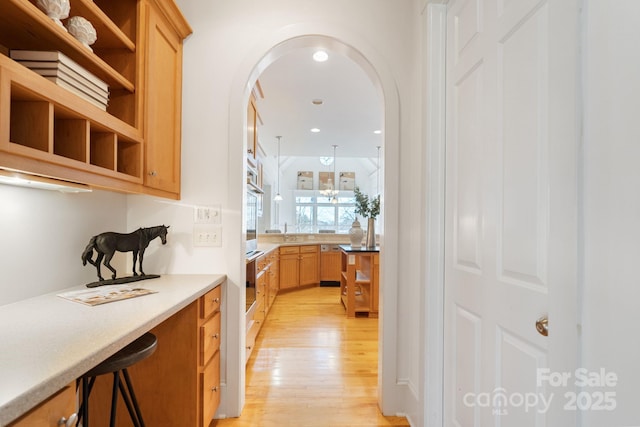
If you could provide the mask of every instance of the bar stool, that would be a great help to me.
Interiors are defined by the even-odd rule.
[[[119,389],[135,427],[144,427],[144,423],[140,409],[137,402],[127,369],[134,364],[150,356],[157,348],[157,337],[151,333],[146,333],[86,373],[81,377],[82,387],[82,401],[79,412],[78,426],[82,423],[82,427],[89,427],[89,396],[97,376],[109,373],[113,374],[113,382],[110,421],[110,426],[115,427],[116,417],[116,408]],[[127,389],[126,391],[120,378],[121,372]]]

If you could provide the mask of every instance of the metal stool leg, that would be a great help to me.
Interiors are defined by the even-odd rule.
[[[131,409],[130,412],[131,416],[134,421],[134,424],[137,424],[136,427],[146,427],[143,420],[141,411],[138,404],[132,384],[127,370],[126,368],[122,370],[123,374],[131,399],[136,416],[134,420],[134,414],[131,414]]]
[[[89,427],[89,422],[88,407],[89,397],[96,378],[94,377],[89,378],[84,376],[81,381],[82,387],[82,402],[78,411],[79,415],[78,420],[76,424],[77,427],[81,425],[84,427]]]
[[[110,427],[115,427],[116,415],[117,403],[119,384],[120,383],[119,378],[119,374],[116,370],[113,375],[114,376],[114,380],[112,392],[112,403],[111,408]]]
[[[125,375],[123,370],[122,372],[124,376],[124,384],[122,379],[119,384],[119,389],[125,403],[131,419],[135,427],[141,427],[139,413],[138,409],[133,406],[138,404],[134,400],[133,404],[131,398],[132,390],[128,381],[127,383],[127,375]],[[129,388],[129,391],[126,389]]]

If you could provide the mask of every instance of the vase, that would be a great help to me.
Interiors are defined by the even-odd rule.
[[[92,51],[94,50],[90,47],[97,39],[97,33],[95,29],[91,23],[86,19],[80,16],[74,16],[69,19],[67,23],[67,28],[68,32],[72,35],[79,41],[87,48]]]
[[[64,28],[61,19],[65,19],[69,16],[70,8],[70,0],[38,0],[37,5],[40,9],[46,13],[49,18],[50,18],[57,24]]]
[[[366,248],[371,249],[372,249],[376,247],[375,229],[375,218],[368,218],[367,230],[366,241]]]
[[[364,235],[364,233],[358,220],[356,219],[352,224],[352,226],[349,231],[349,236],[352,248],[360,248],[362,244],[362,240]]]

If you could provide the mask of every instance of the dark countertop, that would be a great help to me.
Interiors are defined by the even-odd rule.
[[[359,248],[354,248],[350,245],[342,244],[338,246],[340,247],[342,251],[349,253],[364,253],[379,252],[381,247],[377,246],[374,248],[368,248],[364,246],[363,246]]]

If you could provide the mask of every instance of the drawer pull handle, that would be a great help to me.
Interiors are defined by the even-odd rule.
[[[211,388],[212,393],[213,392],[217,392],[218,388],[219,387],[215,386]]]
[[[219,303],[220,299],[221,298],[214,298],[212,301],[212,302],[217,303]]]
[[[210,337],[213,339],[218,339],[219,335],[218,333],[215,334]]]
[[[70,415],[68,419],[64,417],[61,418],[58,422],[58,426],[62,426],[69,427],[75,426],[77,419],[77,415],[78,414],[74,413]]]

